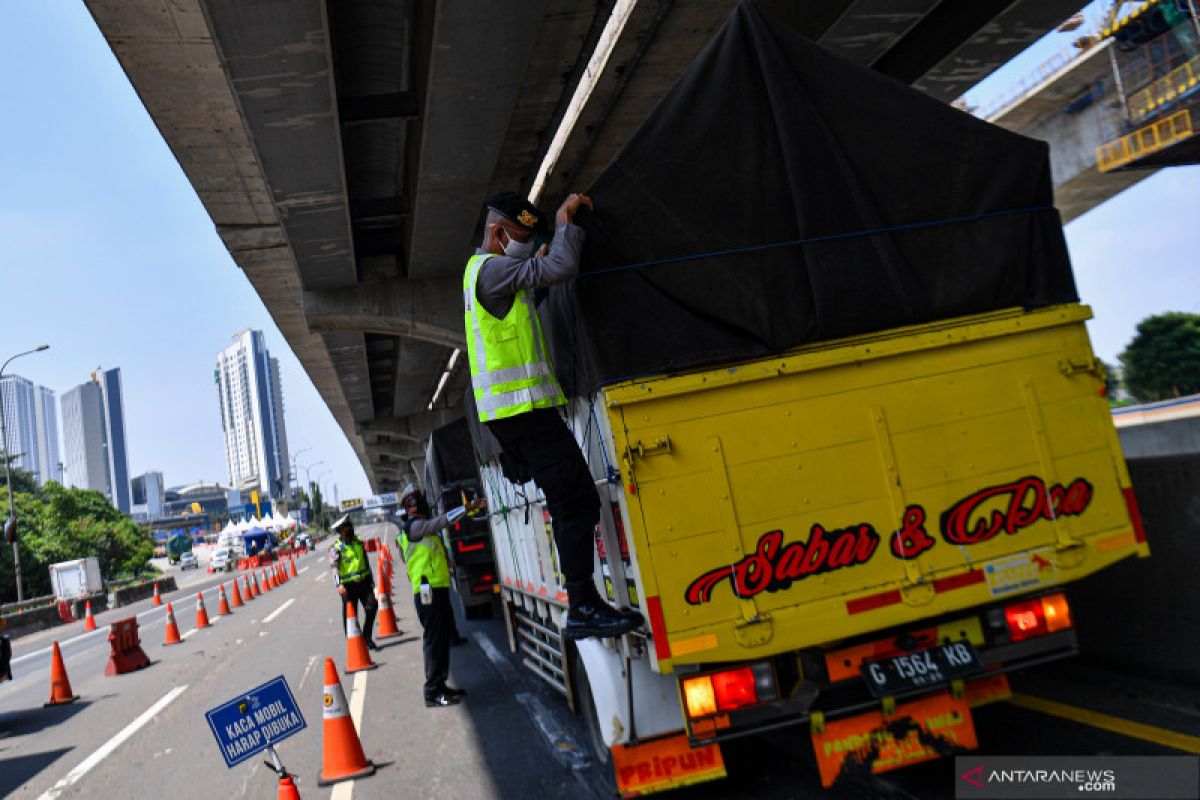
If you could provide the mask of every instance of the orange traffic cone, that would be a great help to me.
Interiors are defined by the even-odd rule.
[[[323,716],[323,767],[318,776],[318,786],[325,786],[342,781],[369,776],[375,773],[376,766],[366,759],[359,737],[350,714],[333,659],[326,657],[324,671]]]
[[[374,663],[371,659],[361,632],[353,603],[346,602],[346,611],[347,666],[345,670],[347,674],[376,668],[378,664]]]
[[[219,590],[218,595],[219,599],[218,614],[220,616],[230,615],[232,613],[226,595],[223,584],[218,585]]]
[[[156,581],[154,584],[154,592],[152,606],[155,607],[160,607],[163,603],[162,599],[160,595],[158,583]]]
[[[267,591],[273,590],[275,586],[274,582],[271,576],[269,571],[264,570],[263,575],[263,585]]]
[[[390,597],[386,591],[379,591],[377,595],[379,603],[377,630],[376,634],[378,638],[388,638],[401,635],[402,631],[398,629],[395,613],[392,607]]]
[[[58,642],[54,641],[52,645],[52,656],[50,682],[50,699],[43,707],[48,707],[54,705],[70,703],[78,699],[78,696],[73,695]]]
[[[163,644],[166,645],[178,644],[182,641],[176,621],[174,616],[172,604],[166,603],[167,610],[165,638]]]
[[[236,577],[232,583],[232,591],[231,606],[234,608],[240,607],[244,604],[239,589],[238,580]]]
[[[198,629],[209,627],[210,624],[204,604],[202,593],[197,593],[197,601],[196,622],[195,627]]]
[[[290,565],[288,575],[292,578],[297,577],[296,564],[294,554],[290,560]]]
[[[86,609],[84,631],[94,631],[97,627],[92,611],[90,599],[86,603]]]
[[[247,589],[247,597],[250,599],[255,599],[259,594],[255,575],[252,571],[249,576],[246,577]]]
[[[290,775],[284,775],[280,777],[277,796],[277,800],[301,800],[298,790]]]

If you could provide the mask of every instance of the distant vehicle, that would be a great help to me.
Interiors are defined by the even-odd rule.
[[[192,548],[192,541],[190,536],[186,533],[177,533],[169,538],[167,545],[167,556],[170,564],[174,564],[179,562],[182,554],[191,552]]]
[[[306,533],[301,533],[296,536],[295,542],[297,546],[304,546],[310,549],[314,548],[314,541],[312,537],[309,533],[305,532]]]
[[[104,588],[97,557],[91,557],[52,564],[49,568],[51,585],[58,601],[69,601],[90,596],[102,592]]]
[[[210,562],[211,568],[215,571],[228,571],[232,566],[232,557],[230,551],[226,549],[219,549],[213,552]]]
[[[199,566],[197,558],[191,551],[180,554],[178,561],[180,570],[195,569]]]

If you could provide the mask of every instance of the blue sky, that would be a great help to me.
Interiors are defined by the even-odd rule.
[[[201,480],[227,482],[213,369],[216,354],[238,329],[260,328],[281,365],[289,442],[293,452],[309,447],[300,462],[324,461],[312,474],[328,471],[322,481],[331,495],[335,482],[342,498],[368,493],[366,477],[342,433],[246,279],[225,251],[208,217],[80,0],[0,1],[0,295],[4,298],[0,358],[46,341],[53,349],[15,362],[10,369],[60,393],[85,380],[96,366],[123,368],[130,473],[161,469],[168,485]],[[1111,362],[1132,337],[1138,319],[1165,310],[1200,311],[1199,229],[1194,220],[1200,189],[1200,166],[1165,170],[1069,225],[1067,235],[1081,296],[1098,315],[1089,326],[1097,353]],[[1066,46],[1075,34],[1052,34],[972,95],[981,101]]]

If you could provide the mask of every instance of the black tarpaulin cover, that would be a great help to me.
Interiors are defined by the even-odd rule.
[[[584,395],[605,382],[775,354],[806,343],[1008,307],[1035,307],[1077,299],[1059,217],[1053,205],[1047,145],[985,123],[871,70],[841,60],[743,2],[589,189],[597,209],[576,219],[588,234],[579,278],[553,289],[540,309],[558,375],[569,395]],[[619,271],[612,268],[819,237],[827,240]],[[889,232],[839,237],[883,229]]]

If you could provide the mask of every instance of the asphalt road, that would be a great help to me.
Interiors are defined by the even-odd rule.
[[[322,549],[299,560],[300,576],[224,617],[216,616],[215,576],[189,572],[187,589],[170,595],[185,643],[164,648],[164,611],[144,602],[97,616],[101,630],[83,635],[80,622],[15,641],[14,683],[0,684],[0,795],[21,798],[207,798],[274,797],[276,779],[260,757],[227,770],[204,718],[204,712],[277,675],[285,675],[308,723],[307,729],[281,743],[278,751],[305,798],[568,798],[605,797],[602,767],[590,757],[583,721],[569,713],[561,697],[523,669],[508,651],[500,620],[461,621],[459,627],[472,643],[452,650],[452,682],[470,692],[462,706],[430,710],[423,706],[420,635],[406,578],[395,576],[394,601],[402,633],[375,656],[381,668],[341,678],[367,756],[381,766],[376,776],[329,788],[315,786],[322,761],[321,679],[324,657],[332,657],[341,671],[346,656],[338,607]],[[977,710],[976,723],[983,754],[1139,754],[1200,752],[1200,693],[1142,682],[1073,661],[1014,678],[1015,700]],[[663,795],[669,798],[952,797],[955,778],[952,761],[944,760],[884,775],[865,785],[821,790],[804,729],[733,741],[724,748],[728,779]],[[147,669],[113,678],[102,675],[108,654],[106,622],[137,614],[144,648],[154,663]],[[49,688],[49,644],[60,640],[73,690],[81,699],[70,705],[43,708]],[[203,591],[213,627],[193,632],[196,591]],[[392,539],[394,528],[382,526],[360,532]]]

